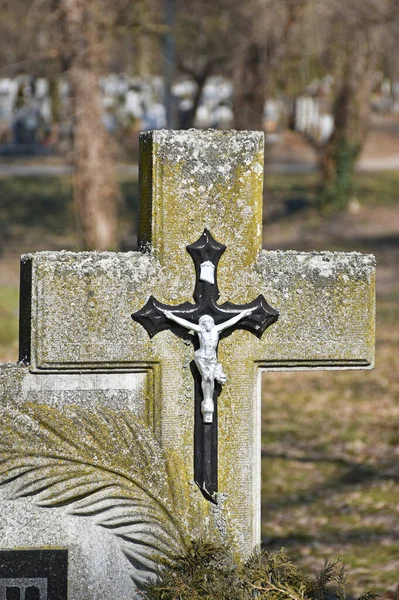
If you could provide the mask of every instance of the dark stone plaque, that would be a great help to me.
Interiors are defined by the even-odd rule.
[[[67,600],[67,566],[68,554],[67,550],[0,550],[0,600]]]

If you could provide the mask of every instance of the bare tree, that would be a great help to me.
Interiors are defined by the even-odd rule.
[[[211,75],[218,74],[230,75],[231,69],[231,61],[236,41],[234,17],[234,8],[230,0],[176,0],[176,32],[177,68],[180,73],[189,77],[197,84],[191,111],[191,118],[187,119],[187,126],[191,127],[194,123],[195,115],[201,99],[202,92],[207,80]]]
[[[273,85],[277,75],[280,63],[289,46],[289,39],[293,30],[297,27],[303,17],[306,0],[248,0],[237,5],[235,17],[235,25],[237,32],[237,41],[234,55],[233,80],[233,105],[236,129],[263,129],[263,114],[265,101],[271,94]]]
[[[196,82],[196,92],[193,103],[192,116],[192,123],[200,100],[203,88],[209,76],[215,74],[223,74],[231,77],[233,81],[233,105],[235,125],[236,129],[262,129],[265,99],[270,95],[275,81],[278,67],[287,50],[289,39],[303,16],[303,10],[309,0],[248,0],[238,3],[227,0],[202,0],[201,2],[188,0],[177,0],[177,23],[176,27],[178,68],[180,72],[191,77]]]
[[[160,37],[165,31],[166,27],[163,21],[164,13],[161,0],[115,0],[108,0],[112,5],[115,16],[115,27],[113,31],[113,59],[112,68],[117,71],[121,70],[145,78],[152,74],[159,74],[161,69],[162,61],[160,49]]]
[[[399,56],[397,50],[397,41],[399,38],[399,2],[394,2],[391,8],[389,16],[389,27],[385,28],[385,33],[386,31],[383,58],[383,70],[385,75],[392,81],[399,81]]]
[[[32,0],[20,0],[16,3],[12,0],[0,0],[1,17],[0,22],[0,71],[1,75],[11,76],[22,73],[28,73],[33,76],[47,74],[54,60],[54,48],[52,44],[51,27],[51,17],[49,13],[49,6],[47,0],[39,2]]]
[[[328,22],[326,42],[327,63],[335,79],[333,110],[334,122],[334,130],[327,142],[319,148],[319,163],[323,181],[322,203],[333,203],[344,206],[349,197],[353,172],[358,157],[366,139],[369,127],[370,109],[370,95],[377,82],[376,73],[380,65],[384,47],[384,42],[393,4],[390,0],[335,0],[324,4],[322,8],[322,15]]]
[[[75,168],[74,183],[74,200],[76,212],[80,222],[83,238],[86,248],[100,250],[115,249],[117,245],[117,201],[119,192],[116,178],[114,154],[115,149],[106,131],[103,120],[103,107],[99,79],[107,65],[107,47],[109,27],[113,17],[111,4],[102,0],[54,0],[58,25],[60,32],[60,47],[69,81],[74,119],[73,163]]]

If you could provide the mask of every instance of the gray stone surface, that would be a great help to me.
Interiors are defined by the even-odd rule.
[[[71,600],[114,600],[116,591],[121,598],[139,598],[133,580],[137,571],[124,554],[117,538],[96,524],[96,518],[86,518],[69,514],[68,508],[48,508],[36,505],[31,497],[23,498],[15,497],[13,483],[0,487],[0,549],[68,548],[69,571],[68,596]],[[145,373],[115,373],[111,371],[104,373],[55,373],[43,374],[31,371],[26,365],[0,365],[0,415],[31,403],[48,406],[61,410],[68,405],[77,405],[90,410],[103,406],[116,411],[129,411],[141,419],[149,420],[146,410]]]
[[[121,552],[117,539],[91,521],[80,517],[69,515],[64,508],[47,509],[35,506],[31,498],[10,499],[11,488],[3,487],[0,491],[1,518],[0,523],[0,547],[9,549],[68,548],[68,597],[72,600],[113,600],[117,598],[134,598],[134,587],[130,575],[133,570],[127,559]]]
[[[327,368],[343,369],[356,368],[371,369],[374,365],[375,331],[375,256],[356,253],[324,252],[320,253],[272,252],[261,251],[257,267],[262,279],[261,290],[273,305],[280,309],[280,319],[263,340],[262,365],[269,369],[300,369]]]

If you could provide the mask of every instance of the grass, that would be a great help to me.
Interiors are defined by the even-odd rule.
[[[399,353],[399,335],[397,330],[399,289],[388,293],[394,297],[386,300],[383,293],[378,305],[377,362],[374,371],[266,374],[263,388],[262,526],[265,548],[270,551],[284,546],[290,557],[309,569],[320,568],[325,557],[340,556],[351,572],[350,588],[352,592],[359,592],[366,587],[383,594],[399,583],[398,561],[399,553],[399,376],[397,368],[397,357]]]
[[[17,286],[0,286],[0,360],[4,362],[7,361],[15,361],[18,353],[18,304],[19,294]]]
[[[2,216],[0,224],[0,253],[14,251],[18,254],[51,248],[56,250],[61,249],[79,250],[79,241],[76,231],[76,221],[72,201],[72,183],[71,176],[62,176],[42,177],[38,176],[18,177],[0,177],[0,209]],[[120,224],[121,237],[127,236],[130,230],[134,230],[138,204],[138,189],[137,180],[129,178],[121,178],[121,195],[119,204]]]
[[[398,583],[397,561],[399,556],[399,533],[398,528],[399,486],[396,448],[391,445],[392,420],[398,420],[393,397],[388,420],[383,423],[378,416],[378,397],[357,402],[358,410],[341,422],[337,418],[342,408],[329,403],[339,398],[330,393],[328,407],[322,404],[320,391],[312,390],[312,377],[307,380],[308,398],[298,398],[293,394],[286,403],[279,402],[284,383],[276,382],[277,389],[272,401],[280,408],[278,416],[272,411],[268,421],[264,424],[262,472],[263,489],[262,496],[264,547],[270,551],[284,546],[291,557],[301,564],[313,570],[320,567],[325,557],[340,556],[352,572],[361,561],[366,571],[352,583],[354,592],[368,586],[381,594]],[[278,423],[283,423],[288,418],[297,430],[289,439],[283,432],[278,441],[270,441],[267,428],[280,429]],[[264,399],[264,413],[271,409],[268,393]],[[315,420],[307,411],[310,404],[317,415]],[[346,436],[348,424],[354,433]],[[369,413],[377,415],[374,422]],[[320,422],[330,425],[321,428]],[[309,416],[298,417],[301,412]],[[301,434],[306,427],[306,436]]]
[[[308,174],[293,174],[289,175],[271,174],[266,176],[266,188],[269,200],[272,205],[277,203],[286,202],[291,203],[292,207],[298,206],[299,207],[314,204],[318,192],[319,178],[315,172]],[[376,204],[391,205],[397,203],[398,199],[399,177],[399,171],[388,171],[383,173],[379,172],[357,172],[354,177],[352,195],[360,200],[362,204],[375,206]]]
[[[317,193],[316,175],[268,175],[266,183],[270,220],[265,230],[268,247],[282,247],[372,251],[376,253],[381,277],[378,283],[377,365],[375,371],[307,373],[272,373],[265,375],[263,390],[262,485],[262,526],[264,546],[269,551],[285,546],[289,556],[309,570],[320,569],[325,557],[340,556],[350,569],[349,590],[354,593],[369,587],[381,594],[399,583],[399,375],[396,358],[399,354],[399,288],[396,271],[399,260],[399,226],[395,227],[399,173],[359,174],[355,178],[354,193],[365,207],[359,215],[338,214],[320,218],[312,209]],[[4,216],[1,227],[0,265],[6,265],[3,257],[46,248],[79,250],[74,228],[70,178],[11,178],[0,179],[0,199]],[[0,287],[0,360],[16,360],[18,296],[17,285]],[[121,232],[134,232],[137,207],[137,181],[124,179],[122,183]],[[10,279],[17,281],[16,272]]]
[[[362,203],[374,205],[377,204],[396,204],[398,201],[399,175],[399,171],[393,171],[381,173],[357,173],[355,178],[354,195],[361,200]]]
[[[3,227],[18,226],[24,226],[29,225],[30,228],[38,228],[42,230],[62,232],[66,227],[72,227],[71,210],[71,204],[72,190],[70,177],[2,177],[0,181],[0,189],[1,207],[7,217],[3,221]]]

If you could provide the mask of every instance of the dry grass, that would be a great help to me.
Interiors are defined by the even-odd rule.
[[[363,204],[359,212],[320,216],[312,210],[316,189],[315,176],[274,176],[267,179],[267,222],[265,228],[265,246],[269,248],[352,250],[375,253],[378,261],[378,317],[376,370],[369,372],[280,373],[265,376],[263,392],[263,471],[262,478],[263,538],[266,549],[276,549],[284,545],[290,555],[309,569],[320,568],[325,557],[339,556],[351,567],[350,592],[371,588],[381,594],[399,582],[399,373],[397,357],[399,353],[399,284],[397,268],[399,261],[399,223],[396,193],[399,177],[397,173],[359,176],[356,185]],[[17,355],[18,253],[51,247],[77,249],[70,207],[70,189],[68,181],[43,179],[41,183],[33,179],[20,181],[0,180],[0,197],[8,198],[1,259],[2,281],[14,284],[0,287],[0,360],[15,360]],[[137,201],[136,182],[125,182],[125,229],[135,229],[126,222],[134,213]],[[46,215],[51,206],[53,216]]]
[[[273,373],[265,375],[263,390],[262,488],[263,542],[268,551],[284,546],[291,557],[311,570],[321,568],[325,557],[340,556],[350,569],[349,590],[356,593],[368,587],[381,594],[399,584],[399,372],[398,365],[399,345],[399,286],[397,266],[399,262],[399,217],[398,204],[393,192],[389,198],[376,193],[390,188],[398,174],[391,174],[384,180],[365,175],[358,186],[367,191],[364,204],[356,214],[344,213],[321,217],[308,208],[293,214],[278,215],[277,195],[282,193],[277,180],[271,182],[272,214],[277,212],[277,217],[265,231],[267,248],[274,247],[372,252],[377,256],[377,332],[376,365],[375,371],[307,373]],[[303,180],[294,184],[303,186],[299,198],[306,187]],[[373,185],[376,194],[373,203],[372,192]],[[314,181],[308,179],[311,191]],[[291,197],[286,193],[284,201]]]

